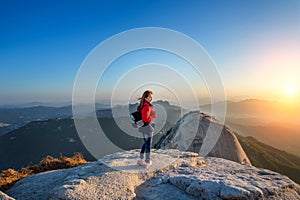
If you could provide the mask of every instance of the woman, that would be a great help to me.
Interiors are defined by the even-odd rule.
[[[138,129],[142,134],[143,132],[144,142],[140,152],[140,157],[137,162],[137,164],[146,167],[144,168],[149,168],[152,164],[152,163],[150,159],[150,152],[153,134],[154,132],[154,124],[150,124],[155,118],[157,113],[153,110],[153,106],[151,104],[153,93],[152,91],[148,90],[146,91],[145,91],[140,99],[140,103],[138,107],[138,111],[140,111],[142,115],[142,120],[144,123],[144,125]],[[146,154],[145,163],[143,162],[144,156],[145,152]]]

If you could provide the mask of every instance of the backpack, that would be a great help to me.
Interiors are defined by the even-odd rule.
[[[144,125],[144,122],[142,120],[142,116],[141,112],[137,111],[134,112],[130,114],[131,122],[132,126],[136,128],[140,127]]]

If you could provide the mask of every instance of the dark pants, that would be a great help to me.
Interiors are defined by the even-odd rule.
[[[149,124],[145,126],[139,128],[139,130],[143,135],[144,140],[144,144],[142,146],[140,153],[140,158],[143,159],[144,159],[144,153],[146,153],[146,157],[145,161],[148,162],[150,162],[150,152],[152,141],[153,134],[154,130],[153,125]]]

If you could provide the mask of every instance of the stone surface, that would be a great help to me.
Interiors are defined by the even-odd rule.
[[[184,151],[190,151],[198,153],[203,156],[207,156],[223,158],[245,164],[251,165],[251,163],[243,149],[234,133],[230,129],[211,117],[205,114],[198,111],[194,111],[187,114],[180,119],[176,124],[170,133],[166,135],[160,140],[156,146],[156,148],[167,149],[178,149]],[[215,145],[213,145],[215,140],[217,141]]]
[[[239,163],[219,158],[208,157],[204,159],[195,153],[169,149],[170,150],[152,150],[152,157],[153,165],[148,170],[136,165],[137,158],[139,154],[139,150],[126,151],[108,155],[99,161],[69,169],[52,171],[31,176],[21,180],[12,188],[6,193],[16,199],[129,199],[227,199],[284,199],[289,200],[300,199],[300,190],[298,185],[285,176],[279,174],[268,170],[256,168],[252,166],[239,164]]]
[[[0,200],[14,200],[12,199],[14,198],[10,197],[4,193],[0,191]]]

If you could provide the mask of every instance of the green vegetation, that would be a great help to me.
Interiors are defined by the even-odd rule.
[[[12,187],[17,181],[28,176],[42,172],[59,169],[62,169],[74,167],[80,165],[85,164],[88,162],[82,157],[84,156],[80,153],[74,153],[72,157],[66,157],[61,155],[59,158],[55,158],[51,156],[48,156],[41,160],[39,164],[30,165],[18,171],[11,169],[3,170],[1,174],[0,175],[0,190],[4,192],[5,191]]]
[[[265,144],[258,141],[254,138],[250,136],[248,137],[244,137],[237,135],[239,141],[251,162],[255,166],[261,168],[269,169],[271,170],[287,176],[297,183],[300,183],[300,157],[288,153],[277,149]]]

